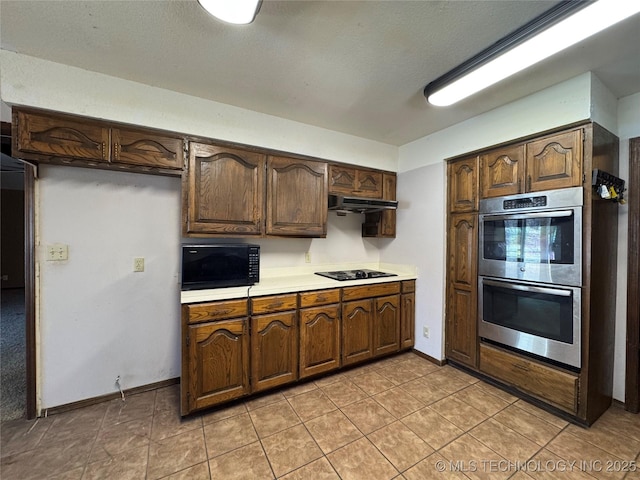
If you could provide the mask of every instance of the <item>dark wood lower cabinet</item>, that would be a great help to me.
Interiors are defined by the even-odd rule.
[[[400,333],[400,349],[412,348],[415,343],[415,280],[402,281],[401,310]]]
[[[342,311],[343,326],[342,335],[342,362],[344,366],[363,361],[372,357],[372,338],[373,316],[373,303],[371,299],[343,303]]]
[[[314,375],[338,369],[340,365],[340,329],[341,325],[340,308],[338,304],[300,309],[300,378],[305,378]]]
[[[375,318],[373,324],[373,334],[374,338],[373,347],[373,355],[377,356],[397,352],[400,346],[400,295],[392,295],[394,296],[383,297],[375,299]]]

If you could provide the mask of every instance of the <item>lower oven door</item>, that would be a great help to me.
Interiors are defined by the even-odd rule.
[[[497,343],[539,356],[546,359],[576,368],[581,367],[581,291],[580,287],[542,285],[526,282],[518,282],[479,276],[479,336]]]

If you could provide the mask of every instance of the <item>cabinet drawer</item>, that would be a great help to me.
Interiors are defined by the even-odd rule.
[[[349,287],[343,289],[343,301],[347,301],[396,294],[400,292],[400,282],[393,282],[389,283],[375,284],[365,286]]]
[[[501,350],[481,344],[480,349],[480,370],[502,381],[513,385],[526,392],[549,402],[560,408],[575,414],[577,410],[578,377],[569,373],[561,371],[526,358]]]
[[[340,299],[340,289],[333,289],[331,290],[326,290],[300,293],[300,308],[304,308],[308,307],[326,305],[328,304],[339,303]]]
[[[285,295],[279,295],[260,297],[251,299],[252,305],[252,314],[259,314],[276,312],[290,310],[295,310],[297,307],[297,294],[287,294]]]
[[[247,299],[234,300],[215,302],[184,305],[183,308],[187,315],[187,322],[191,324],[196,323],[241,317],[246,317],[248,314],[248,304]]]
[[[406,281],[402,281],[402,293],[411,293],[415,292],[415,280],[410,280]]]

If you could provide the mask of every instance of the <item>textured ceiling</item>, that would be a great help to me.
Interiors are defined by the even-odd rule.
[[[4,49],[221,102],[395,145],[401,145],[587,71],[593,71],[619,97],[640,91],[640,15],[500,84],[446,109],[429,106],[421,93],[425,85],[558,2],[542,0],[458,1],[264,1],[255,22],[246,26],[231,26],[218,21],[204,12],[195,0],[189,1],[79,1],[75,0],[19,1],[0,0],[0,41]]]

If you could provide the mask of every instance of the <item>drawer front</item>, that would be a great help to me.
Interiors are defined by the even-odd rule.
[[[389,283],[385,283],[354,287],[348,287],[343,289],[343,301],[355,300],[396,294],[400,292],[400,282],[393,282]]]
[[[485,345],[480,345],[480,370],[502,381],[513,385],[526,392],[549,402],[562,409],[575,414],[577,410],[578,384],[578,377],[569,373],[561,371],[528,359]]]
[[[196,323],[242,317],[248,316],[248,304],[247,299],[240,299],[234,300],[194,304],[185,305],[187,316],[187,322],[191,324]]]
[[[415,280],[410,280],[406,281],[402,281],[402,293],[411,293],[415,292]]]
[[[325,290],[301,293],[299,294],[300,300],[300,308],[303,308],[317,306],[339,303],[340,299],[340,289],[333,289],[331,290]]]
[[[260,297],[251,299],[252,307],[252,314],[259,314],[276,312],[290,310],[295,310],[297,307],[297,294],[288,294],[284,295],[279,295]]]

